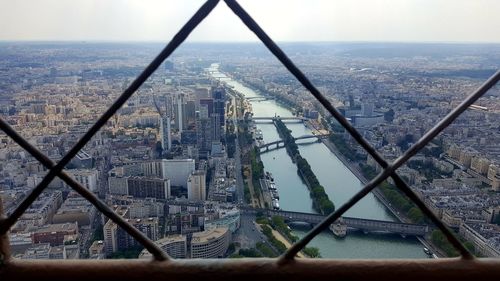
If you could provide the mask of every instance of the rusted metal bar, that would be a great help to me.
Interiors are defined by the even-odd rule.
[[[120,96],[84,135],[80,139],[70,150],[48,173],[43,179],[20,204],[11,215],[1,226],[0,230],[4,232],[9,229],[41,193],[54,178],[59,175],[62,170],[69,162],[99,130],[132,95],[148,78],[161,64],[164,60],[170,56],[175,50],[188,36],[194,29],[213,9],[218,4],[218,0],[207,0],[173,38],[170,42]]]
[[[166,260],[169,258],[167,254],[144,234],[129,223],[114,211],[91,192],[71,177],[63,170],[60,172],[59,177],[83,197],[93,204],[96,208],[122,228],[142,245],[158,260]],[[55,163],[34,146],[29,143],[21,136],[6,122],[0,117],[0,129],[10,136],[13,140],[34,157],[43,165],[47,168],[50,169],[54,167]],[[1,236],[7,232],[9,223],[2,221],[0,222]]]
[[[30,260],[12,260],[0,269],[0,279],[4,281],[32,280],[43,281],[56,281],[61,280],[86,281],[90,278],[97,280],[118,280],[122,281],[137,280],[251,280],[285,280],[289,281],[318,280],[347,280],[358,281],[374,280],[399,281],[403,278],[408,281],[452,280],[457,281],[466,280],[497,281],[500,277],[500,259],[485,259],[467,260],[457,259],[387,260],[335,260],[313,259],[299,259],[283,265],[277,264],[275,259],[242,259],[178,260],[166,262],[139,260],[70,260],[63,262],[53,260],[42,261]]]

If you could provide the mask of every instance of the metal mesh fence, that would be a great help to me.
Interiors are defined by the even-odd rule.
[[[229,7],[283,65],[324,107],[345,129],[362,148],[384,169],[349,200],[312,229],[309,233],[287,250],[276,262],[281,263],[286,263],[294,259],[295,255],[300,251],[317,235],[325,229],[388,177],[392,178],[397,188],[412,200],[420,209],[442,232],[464,259],[474,259],[473,255],[468,251],[454,234],[417,196],[395,171],[418,152],[457,118],[463,112],[497,83],[500,79],[500,71],[498,71],[472,93],[459,105],[449,113],[402,155],[392,163],[388,163],[362,136],[347,120],[319,91],[301,71],[295,65],[279,47],[235,0],[223,0]],[[153,255],[155,260],[161,261],[170,259],[167,254],[141,232],[134,227],[79,183],[71,178],[63,169],[87,143],[154,72],[182,43],[189,35],[211,12],[218,5],[219,0],[207,0],[191,18],[177,33],[170,42],[93,125],[58,163],[55,163],[21,136],[4,120],[0,117],[0,129],[34,157],[50,171],[42,180],[19,205],[9,217],[0,219],[0,236],[6,235],[9,230],[43,191],[55,177],[59,177],[77,192],[89,201],[101,212],[125,230],[148,250]]]

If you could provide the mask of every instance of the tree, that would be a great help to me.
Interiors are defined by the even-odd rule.
[[[307,247],[303,249],[303,252],[308,256],[312,258],[321,258],[321,256],[318,248],[314,247]]]

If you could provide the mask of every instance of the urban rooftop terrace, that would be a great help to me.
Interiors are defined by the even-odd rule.
[[[383,278],[387,280],[399,280],[403,275],[410,280],[435,279],[449,278],[456,280],[479,278],[486,280],[497,280],[500,276],[500,260],[492,259],[476,259],[459,240],[429,208],[424,204],[401,178],[396,171],[500,80],[500,71],[498,71],[406,151],[392,163],[388,163],[362,136],[322,94],[235,0],[224,0],[229,7],[297,79],[325,108],[345,129],[374,160],[382,166],[383,170],[350,200],[330,214],[304,237],[293,245],[284,255],[276,259],[200,260],[173,260],[154,243],[79,183],[69,176],[63,169],[71,160],[114,114],[137,90],[144,82],[175,50],[210,12],[215,8],[219,1],[215,0],[208,0],[181,29],[164,49],[130,85],[116,101],[98,120],[91,128],[59,162],[55,163],[24,139],[4,120],[0,118],[0,127],[5,133],[50,170],[43,180],[32,191],[9,217],[2,216],[0,223],[0,277],[4,280],[22,280],[34,278],[41,280],[64,280],[68,279],[85,280],[90,276],[101,279],[112,278],[127,280],[135,280],[149,278],[165,279],[170,278],[197,279],[201,277],[209,279],[260,278],[268,280],[282,277],[291,280],[297,280],[307,278],[331,278],[355,280],[365,280],[369,278]],[[445,235],[448,240],[460,253],[462,257],[434,260],[327,260],[295,259],[296,254],[302,249],[319,233],[325,229],[378,185],[389,177],[393,179],[398,189],[405,193],[421,210]],[[147,249],[155,258],[151,261],[144,260],[66,261],[22,261],[11,258],[7,233],[17,220],[40,195],[54,177],[59,177],[81,195],[95,205],[97,209],[124,229]]]

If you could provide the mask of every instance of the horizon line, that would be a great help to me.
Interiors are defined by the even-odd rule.
[[[340,40],[336,41],[332,40],[304,41],[280,40],[275,43],[314,44],[347,44],[351,43],[358,44],[370,43],[379,44],[381,43],[386,44],[443,44],[472,45],[476,44],[487,45],[500,45],[500,41],[409,41],[383,40],[379,41],[363,40]],[[23,39],[12,40],[10,39],[0,39],[0,43],[117,43],[115,44],[123,43],[147,43],[164,44],[170,41],[152,40],[113,40],[91,39],[81,39],[76,40],[70,39],[66,40],[38,39],[33,40]],[[186,40],[183,44],[239,44],[248,44],[263,43],[259,40],[251,41],[215,41],[193,40]]]

